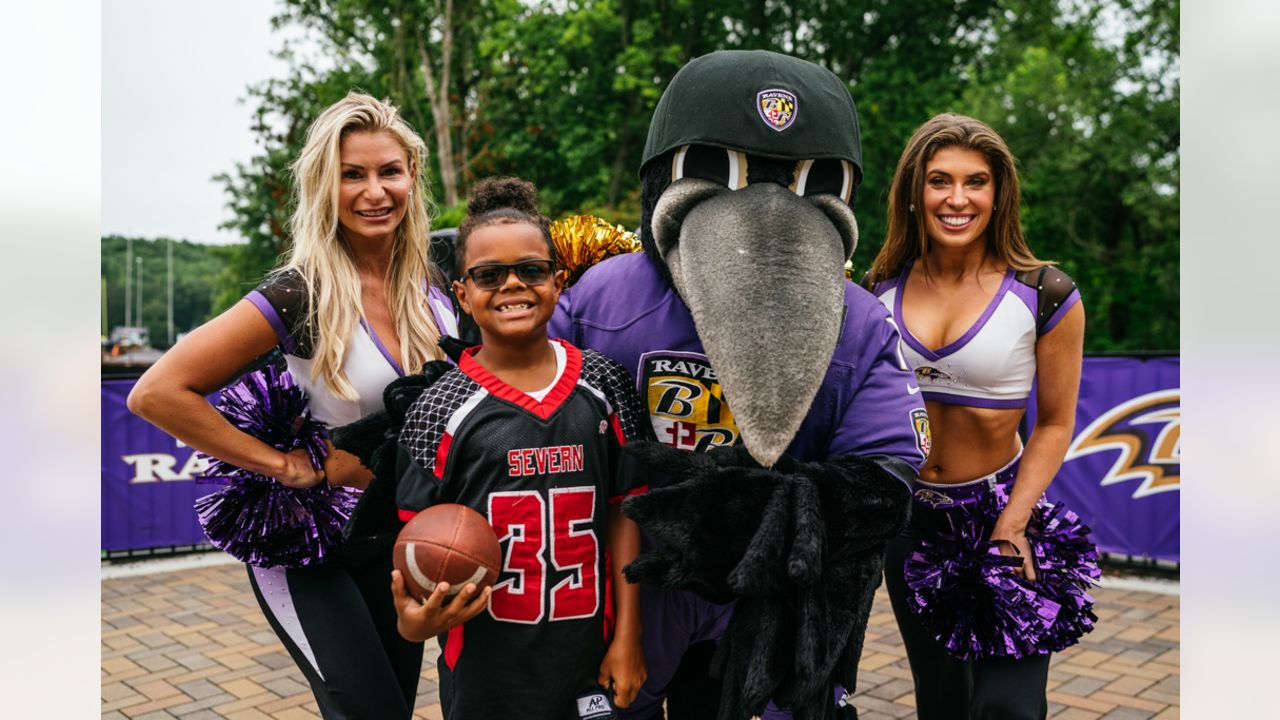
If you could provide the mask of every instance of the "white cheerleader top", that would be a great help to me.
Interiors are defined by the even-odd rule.
[[[903,290],[911,267],[910,262],[897,277],[876,284],[873,291],[890,312],[901,336],[900,345],[903,355],[913,369],[924,399],[943,403],[988,408],[1025,408],[1036,372],[1035,343],[1039,337],[1053,329],[1080,298],[1076,284],[1062,271],[1048,266],[1024,272],[1007,271],[999,288],[981,316],[961,337],[941,348],[930,349],[912,335],[902,317]]]
[[[296,384],[306,392],[313,417],[331,427],[348,424],[383,408],[383,392],[387,385],[405,374],[397,358],[393,357],[369,323],[362,317],[346,347],[342,369],[358,394],[357,401],[348,401],[334,395],[323,378],[312,379],[311,372],[314,361],[312,342],[303,324],[307,305],[305,285],[296,271],[289,270],[272,276],[244,298],[255,305],[276,331],[290,373]],[[431,285],[428,290],[428,302],[440,335],[458,336],[458,327],[451,301],[441,290]]]

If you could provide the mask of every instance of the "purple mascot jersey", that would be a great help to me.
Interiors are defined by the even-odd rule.
[[[577,284],[563,294],[549,328],[550,334],[614,359],[633,374],[660,443],[699,453],[714,447],[732,445],[740,440],[730,405],[705,354],[689,310],[643,252],[608,259],[587,272]],[[902,461],[918,472],[929,449],[928,424],[919,390],[899,351],[899,334],[887,311],[873,295],[846,281],[843,326],[823,382],[786,455],[804,462],[823,461],[842,456],[887,457]],[[715,605],[687,592],[646,587],[642,588],[644,648],[649,675],[643,691],[622,717],[647,718],[660,706],[667,686],[689,643],[720,637],[728,621],[731,605]],[[771,709],[766,717],[788,717]]]

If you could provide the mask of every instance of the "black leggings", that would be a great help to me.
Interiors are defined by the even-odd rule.
[[[292,569],[246,567],[258,602],[273,629],[309,681],[324,720],[408,720],[412,714],[422,662],[423,644],[405,641],[396,630],[396,616],[390,590],[391,552],[362,557],[360,562],[335,560],[323,566]]]
[[[911,666],[919,720],[1044,720],[1047,715],[1046,687],[1050,662],[1050,654],[1031,656],[1019,659],[993,658],[970,661],[956,660],[920,623],[906,604],[907,590],[903,573],[904,563],[923,533],[929,533],[945,527],[945,513],[928,509],[917,503],[913,505],[911,522],[907,530],[888,544],[885,569],[886,585]]]

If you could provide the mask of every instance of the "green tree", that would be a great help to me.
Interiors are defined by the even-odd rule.
[[[173,312],[175,333],[188,331],[212,317],[218,279],[225,263],[226,247],[206,245],[183,240],[173,242]],[[129,280],[131,321],[134,326],[148,327],[152,345],[158,347],[168,347],[168,317],[167,258],[169,238],[145,239],[136,238],[132,240],[133,263],[132,274]],[[115,235],[103,237],[101,243],[101,276],[106,288],[105,301],[108,334],[112,328],[125,325],[125,272],[127,249],[130,239]],[[141,266],[141,311],[137,307],[139,266]]]
[[[988,120],[1004,137],[1021,162],[1024,185],[1024,228],[1036,254],[1056,261],[1077,280],[1086,301],[1088,323],[1087,349],[1095,351],[1178,349],[1178,222],[1179,194],[1178,14],[1176,2],[1093,3],[1066,13],[1053,2],[1012,2],[995,29],[1002,41],[973,70],[976,80],[959,105],[960,111]]]
[[[862,236],[854,267],[865,270],[885,236],[885,195],[899,155],[910,133],[932,114],[953,110],[986,120],[1004,135],[1023,166],[1025,227],[1036,254],[1058,261],[1080,283],[1089,311],[1089,351],[1178,348],[1178,3],[1165,0],[959,0],[947,3],[894,3],[881,0],[483,0],[463,3],[449,0],[287,0],[276,25],[302,27],[330,64],[319,68],[285,48],[281,52],[293,61],[290,76],[251,88],[262,152],[221,177],[227,189],[232,226],[247,240],[230,252],[217,307],[229,306],[269,268],[286,247],[289,206],[288,162],[297,154],[306,127],[318,112],[354,87],[393,100],[434,149],[430,170],[442,224],[454,225],[462,218],[461,196],[478,177],[513,173],[538,183],[549,216],[589,211],[630,227],[638,223],[638,166],[653,108],[670,78],[691,58],[719,49],[771,49],[816,61],[846,80],[860,113],[865,176],[856,204]]]

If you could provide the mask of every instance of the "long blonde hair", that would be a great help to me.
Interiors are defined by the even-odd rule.
[[[987,253],[1018,271],[1031,270],[1051,263],[1037,259],[1025,241],[1020,222],[1020,190],[1015,158],[1000,135],[985,123],[970,117],[944,112],[933,117],[916,130],[907,143],[896,167],[889,195],[887,236],[867,275],[866,281],[868,285],[898,276],[908,261],[920,258],[928,252],[929,242],[923,212],[911,212],[911,207],[922,208],[924,183],[927,164],[938,150],[953,147],[976,151],[982,155],[992,169],[996,192],[992,218],[986,232]]]
[[[437,343],[440,334],[427,303],[427,282],[441,282],[430,260],[430,227],[425,172],[426,150],[424,142],[399,115],[396,107],[354,90],[319,115],[307,131],[305,146],[292,166],[296,207],[291,219],[292,250],[289,260],[278,272],[296,269],[305,283],[309,299],[306,329],[314,337],[312,379],[322,378],[335,395],[349,401],[359,396],[342,369],[348,343],[363,314],[360,279],[351,249],[338,220],[342,138],[353,132],[386,132],[404,148],[415,181],[405,217],[396,229],[386,280],[388,301],[401,345],[401,366],[407,374],[418,373],[427,360],[444,359]]]

